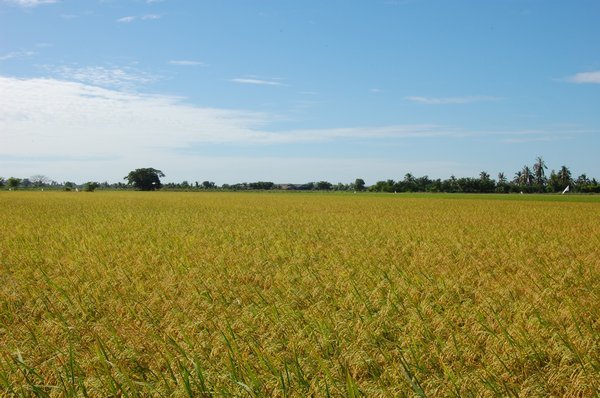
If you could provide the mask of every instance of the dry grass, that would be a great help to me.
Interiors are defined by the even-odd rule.
[[[75,396],[364,396],[595,396],[600,385],[600,202],[498,200],[483,196],[447,198],[442,196],[362,195],[143,193],[40,193],[0,192],[0,390],[8,395]]]

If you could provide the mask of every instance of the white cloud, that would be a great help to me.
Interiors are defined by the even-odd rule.
[[[60,1],[56,0],[4,0],[5,3],[11,4],[22,7],[27,7],[27,8],[39,6],[39,5],[50,4],[58,3]]]
[[[57,75],[65,79],[77,81],[98,86],[107,87],[126,88],[130,89],[139,85],[143,85],[155,82],[159,78],[147,73],[138,71],[129,67],[104,67],[100,66],[80,67],[69,67],[65,66],[59,68],[54,71]]]
[[[127,17],[123,17],[116,20],[116,22],[123,23],[130,23],[136,20],[138,18],[135,16],[125,16]]]
[[[55,178],[67,178],[80,170],[93,174],[83,178],[117,178],[108,168],[114,168],[118,173],[150,163],[158,168],[169,166],[172,170],[189,167],[192,158],[198,158],[192,152],[212,144],[261,145],[302,143],[416,137],[453,134],[450,130],[428,125],[369,127],[280,131],[268,131],[268,126],[277,120],[275,116],[259,112],[201,107],[186,104],[183,98],[160,95],[145,95],[98,87],[78,82],[49,79],[21,79],[0,76],[0,143],[0,164],[6,172],[21,176],[25,167],[39,167],[47,174],[62,173]],[[253,164],[265,164],[257,159]]]
[[[511,143],[544,139],[548,136],[562,137],[559,130],[547,132],[542,130],[503,132],[472,132],[435,125],[400,125],[390,126],[308,129],[281,131],[271,130],[280,117],[265,113],[194,106],[187,103],[185,98],[162,95],[148,95],[98,87],[79,82],[43,78],[21,79],[0,76],[0,169],[7,175],[24,176],[43,173],[57,179],[84,181],[90,179],[117,181],[129,170],[139,167],[157,167],[176,180],[210,179],[221,182],[266,179],[282,182],[300,182],[312,180],[350,181],[358,176],[365,178],[384,178],[386,170],[405,170],[417,174],[444,175],[448,170],[460,174],[460,168],[443,162],[415,161],[408,150],[402,160],[390,159],[375,159],[371,155],[337,158],[288,157],[284,146],[303,143],[313,144],[342,143],[381,145],[415,145],[410,140],[432,137],[487,137],[491,141],[498,142],[507,137]],[[266,156],[217,156],[211,151],[245,148],[251,146],[261,153],[269,153],[268,146],[278,151]]]
[[[269,134],[260,132],[259,128],[268,121],[267,115],[253,112],[197,107],[185,104],[180,97],[136,94],[54,79],[19,79],[0,76],[0,134],[13,134],[20,132],[33,139],[34,147],[25,144],[20,150],[17,142],[9,140],[10,144],[1,146],[2,152],[15,154],[42,153],[52,154],[102,152],[109,154],[117,148],[127,151],[135,147],[151,148],[155,147],[176,148],[183,147],[190,142],[223,142],[264,140]],[[64,147],[60,148],[50,140],[41,145],[34,144],[51,137],[63,142]],[[73,146],[67,143],[73,139]],[[100,145],[91,145],[96,142]]]
[[[183,66],[206,66],[206,64],[202,62],[198,61],[188,60],[172,60],[168,63],[172,65]]]
[[[462,135],[463,133],[455,130],[444,128],[440,126],[423,124],[424,125],[399,125],[372,127],[367,126],[361,127],[316,129],[292,130],[285,132],[272,133],[265,139],[269,143],[275,143],[288,144],[304,142],[311,143],[324,142],[328,142],[340,140],[351,140],[401,138],[428,137],[454,135]]]
[[[500,142],[506,144],[522,144],[561,141],[573,139],[575,135],[596,133],[594,130],[584,129],[575,125],[566,124],[568,125],[554,125],[544,129],[517,130],[513,131],[495,132],[491,132],[488,134],[497,136],[500,138]]]
[[[127,16],[117,19],[116,22],[121,23],[131,23],[139,19],[140,20],[157,20],[161,18],[161,16],[156,14],[144,14],[146,15],[138,16]]]
[[[122,159],[151,159],[171,150],[202,142],[243,142],[266,139],[269,133],[263,133],[258,129],[269,120],[265,114],[233,110],[194,107],[183,103],[180,98],[175,97],[131,94],[82,84],[51,79],[21,79],[0,77],[0,126],[1,156],[24,157],[42,157],[47,156],[69,158],[75,156],[82,158],[114,157]]]
[[[16,52],[12,52],[7,54],[1,55],[0,56],[0,62],[5,61],[10,59],[23,58],[32,56],[36,54],[35,52],[31,51],[18,51]]]
[[[276,86],[280,86],[284,85],[281,82],[272,80],[267,80],[251,78],[235,78],[230,80],[232,81],[232,82],[244,84],[263,85]]]
[[[574,83],[583,84],[600,84],[600,71],[593,71],[589,72],[581,72],[567,78],[567,81]]]
[[[459,104],[463,104],[479,102],[492,101],[498,100],[500,98],[489,96],[477,96],[455,97],[437,97],[410,96],[405,98],[406,100],[422,104],[433,105]]]
[[[554,136],[546,136],[544,137],[531,137],[509,138],[505,139],[501,142],[508,144],[521,144],[539,142],[545,142],[558,141],[559,139],[558,137]]]

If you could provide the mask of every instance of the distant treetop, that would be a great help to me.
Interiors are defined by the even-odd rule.
[[[162,185],[160,181],[160,177],[165,177],[164,173],[160,170],[152,168],[141,168],[131,171],[127,176],[123,178],[128,181],[128,184],[132,185],[138,189],[144,191],[151,191],[160,189]]]

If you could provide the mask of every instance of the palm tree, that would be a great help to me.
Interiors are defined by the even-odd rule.
[[[541,156],[537,156],[535,164],[534,162],[533,168],[535,184],[539,186],[539,187],[543,187],[544,186],[546,182],[545,173],[545,169],[547,169],[547,167],[544,161]]]
[[[405,188],[406,191],[412,192],[416,191],[416,181],[414,176],[410,173],[406,173],[403,181]]]
[[[506,193],[508,189],[508,181],[504,173],[505,172],[501,172],[499,173],[498,174],[498,181],[496,185],[496,191],[499,192]]]
[[[578,177],[576,183],[578,184],[576,185],[584,186],[590,184],[591,181],[589,179],[585,173]]]
[[[498,174],[498,184],[505,184],[507,183],[507,179],[503,171]]]
[[[525,165],[522,170],[521,179],[521,183],[525,185],[532,185],[534,176],[529,166]]]
[[[571,172],[568,168],[567,166],[563,165],[559,171],[557,177],[558,175],[558,180],[561,185],[561,186],[565,187],[571,184],[572,182]]]
[[[552,170],[549,177],[547,184],[548,186],[548,190],[551,192],[557,192],[561,190],[561,185],[559,181],[558,174],[554,171],[556,170]]]
[[[513,183],[519,185],[522,183],[522,173],[521,171],[517,171],[513,180]]]

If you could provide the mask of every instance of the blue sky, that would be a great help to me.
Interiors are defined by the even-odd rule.
[[[167,181],[215,181],[220,184],[247,181],[303,182],[321,180],[349,182],[360,176],[370,183],[387,178],[400,179],[408,172],[437,178],[478,175],[483,169],[495,177],[499,171],[510,176],[541,154],[551,170],[567,164],[575,176],[584,173],[600,179],[600,1],[435,1],[419,0],[320,1],[67,0],[0,0],[0,176],[26,177],[40,173],[59,181],[119,181],[133,168],[152,167],[165,171]]]

